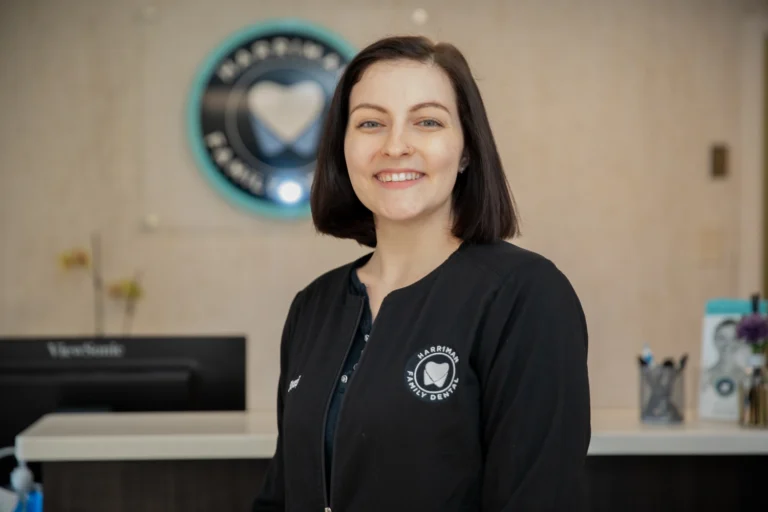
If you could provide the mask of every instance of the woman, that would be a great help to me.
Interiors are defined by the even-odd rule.
[[[503,241],[517,234],[519,223],[482,101],[466,61],[456,48],[417,37],[384,38],[360,52],[344,71],[327,115],[311,197],[314,224],[321,233],[354,240],[375,250],[358,260],[324,274],[295,295],[283,331],[278,399],[279,442],[254,511],[567,511],[581,510],[585,503],[584,462],[590,438],[590,405],[587,366],[587,329],[580,302],[565,276],[546,258]]]

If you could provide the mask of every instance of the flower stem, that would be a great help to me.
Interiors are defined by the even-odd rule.
[[[92,266],[92,282],[94,293],[94,324],[95,336],[99,337],[104,335],[103,301],[103,281],[101,271],[101,238],[99,232],[94,232],[91,236]]]

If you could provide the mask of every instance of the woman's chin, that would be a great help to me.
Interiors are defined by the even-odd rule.
[[[417,221],[421,221],[434,216],[450,216],[450,195],[443,201],[424,200],[422,197],[417,200],[405,201],[383,201],[373,204],[368,208],[372,211],[378,222],[386,222],[407,224]]]
[[[378,222],[397,223],[408,223],[416,220],[423,215],[423,209],[419,208],[393,207],[386,208],[380,208],[373,212]]]

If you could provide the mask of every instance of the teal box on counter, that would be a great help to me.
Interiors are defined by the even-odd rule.
[[[703,323],[701,349],[701,368],[699,384],[699,396],[698,413],[700,418],[714,420],[737,421],[739,414],[739,402],[738,389],[740,380],[745,378],[751,351],[750,347],[737,338],[737,326],[742,317],[752,312],[752,303],[751,299],[731,298],[718,298],[707,301]],[[762,300],[759,304],[759,311],[764,314],[768,312],[768,301]]]

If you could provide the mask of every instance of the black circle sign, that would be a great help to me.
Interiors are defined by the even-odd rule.
[[[195,80],[188,108],[188,134],[197,165],[209,183],[230,202],[254,213],[276,217],[306,217],[309,213],[309,192],[313,178],[318,140],[329,103],[343,69],[356,52],[348,43],[323,28],[299,20],[276,20],[248,27],[226,40],[205,62]]]

